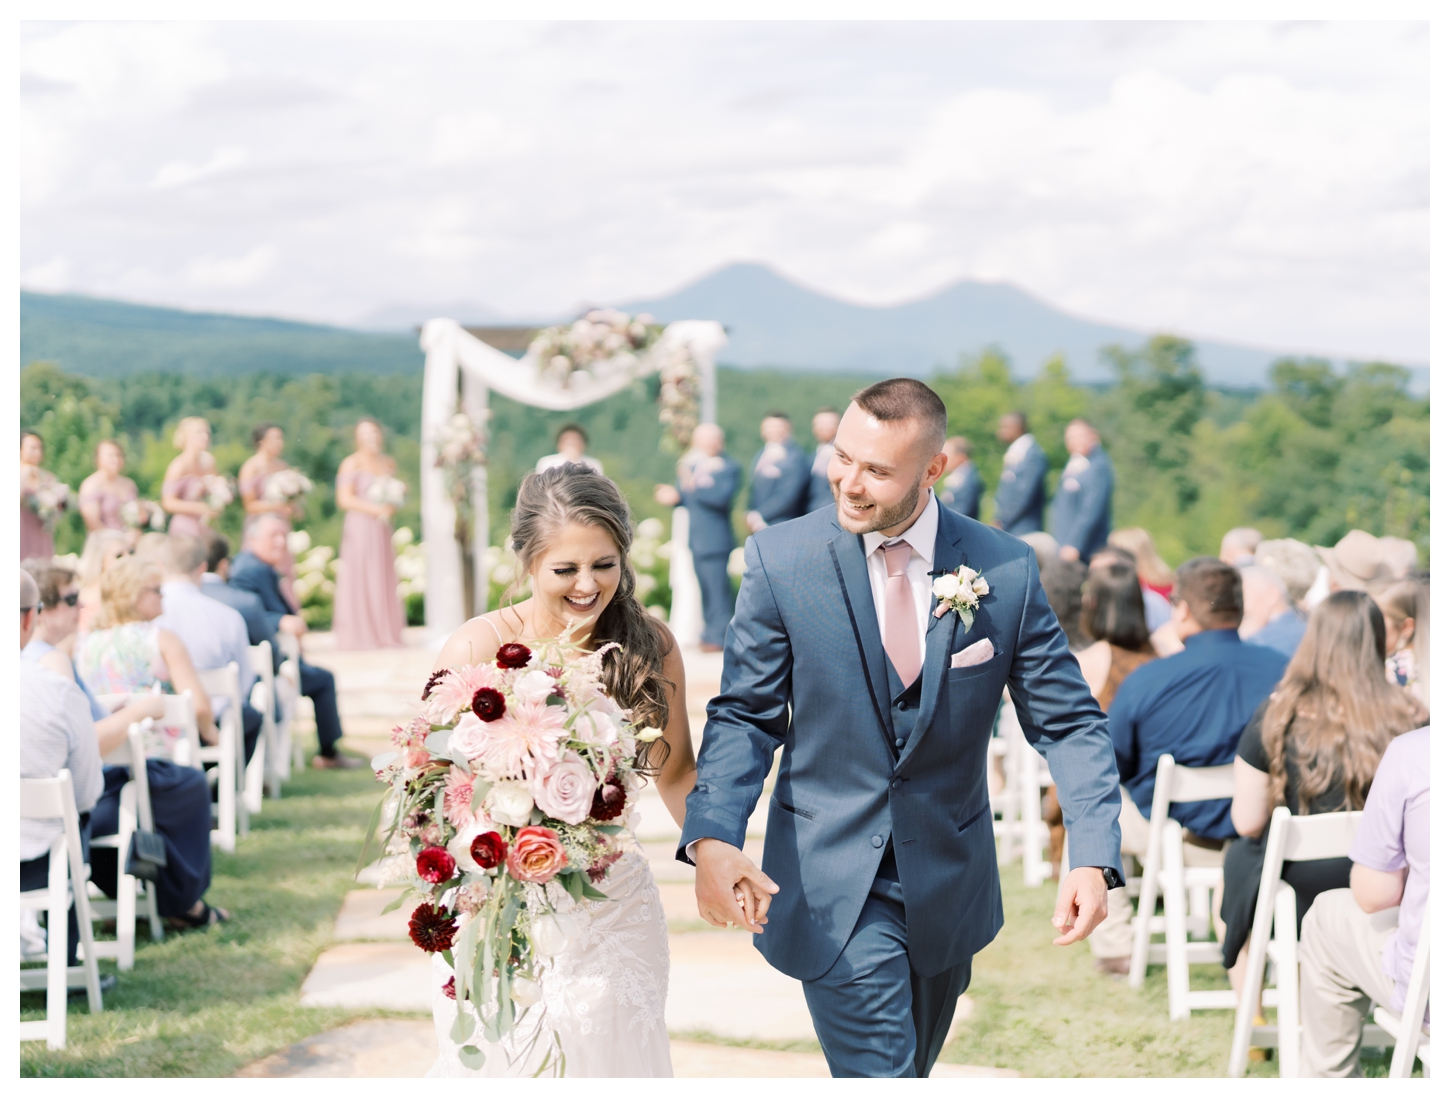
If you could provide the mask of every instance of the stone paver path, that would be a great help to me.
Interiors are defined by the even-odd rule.
[[[693,868],[674,859],[679,829],[652,788],[641,798],[636,832],[657,882],[670,926],[671,975],[666,1017],[672,1035],[712,1035],[725,1041],[814,1041],[814,1033],[799,982],[773,970],[753,947],[745,932],[712,929],[699,918],[694,899]],[[407,940],[408,911],[381,912],[398,891],[361,888],[347,895],[335,926],[336,945],[324,952],[302,986],[301,1004],[429,1012],[434,977],[429,960]],[[368,756],[388,748],[390,727],[411,719],[434,658],[421,630],[409,630],[407,648],[385,652],[337,653],[326,634],[308,637],[306,657],[336,674],[346,747]],[[428,1069],[437,1052],[430,1018],[361,1021],[325,1032],[248,1066],[239,1074],[256,1077],[417,1077]],[[820,1053],[794,1053],[676,1038],[671,1047],[677,1077],[823,1077],[829,1075]],[[688,706],[697,747],[707,705],[719,685],[721,656],[687,652]],[[746,853],[760,862],[768,788],[748,828]],[[934,1076],[1004,1075],[1010,1072],[941,1064]],[[970,999],[962,998],[959,1015],[970,1010]]]

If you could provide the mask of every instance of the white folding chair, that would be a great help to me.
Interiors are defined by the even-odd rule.
[[[1140,886],[1128,983],[1132,987],[1142,986],[1149,963],[1166,963],[1169,995],[1169,1014],[1171,1020],[1186,1020],[1194,1009],[1233,1009],[1237,1003],[1231,990],[1189,991],[1189,965],[1222,963],[1222,946],[1212,938],[1212,893],[1221,891],[1223,878],[1221,867],[1187,867],[1184,863],[1184,829],[1168,815],[1171,805],[1232,798],[1234,791],[1233,765],[1198,768],[1178,766],[1171,754],[1159,756],[1149,826],[1149,843]],[[1165,915],[1155,915],[1158,895],[1163,895]],[[1153,934],[1163,933],[1164,943],[1152,943]]]
[[[201,747],[194,701],[189,690],[179,695],[162,694],[159,689],[131,694],[102,694],[97,699],[104,708],[113,711],[121,706],[148,696],[159,696],[164,700],[165,710],[161,719],[141,723],[148,756],[169,759],[178,765],[201,769]],[[133,779],[139,776],[133,773]]]
[[[283,715],[280,738],[279,761],[283,767],[282,776],[284,781],[290,777],[290,767],[300,768],[303,764],[301,744],[294,735],[294,725],[303,696],[301,689],[301,647],[297,637],[286,633],[278,633],[278,639],[283,658],[276,685],[281,701]]]
[[[46,990],[46,1019],[19,1022],[20,1040],[45,1040],[50,1049],[65,1049],[67,1036],[68,986],[85,986],[90,1010],[95,1013],[104,1009],[92,934],[92,915],[85,886],[90,873],[82,854],[79,820],[70,770],[63,768],[55,779],[20,779],[20,819],[62,820],[63,831],[51,845],[47,888],[20,892],[20,908],[47,912],[47,966],[43,969],[20,969],[21,990]],[[76,908],[82,964],[68,967],[68,913],[73,901]]]
[[[1293,887],[1281,879],[1284,862],[1346,857],[1363,812],[1339,812],[1296,817],[1283,805],[1275,807],[1270,821],[1263,868],[1250,938],[1243,988],[1239,997],[1228,1073],[1231,1078],[1245,1075],[1250,1046],[1277,1047],[1281,1078],[1298,1078],[1300,1061],[1300,1025],[1297,938],[1297,898]],[[1263,1006],[1278,1006],[1277,1025],[1255,1026],[1253,1022],[1263,991]],[[1390,1042],[1377,1025],[1365,1029],[1366,1044],[1382,1047]],[[1277,984],[1277,997],[1264,990],[1266,960],[1273,963]]]
[[[263,721],[258,743],[251,762],[248,766],[244,784],[247,808],[250,813],[261,812],[263,793],[274,798],[280,797],[282,776],[276,772],[279,748],[279,731],[275,715],[276,688],[270,642],[264,641],[249,650],[250,666],[256,677],[251,696],[251,704],[262,713]]]
[[[1029,887],[1038,887],[1051,877],[1053,866],[1043,852],[1050,842],[1050,830],[1043,820],[1041,809],[1043,792],[1053,781],[1044,758],[1027,740],[1021,728],[1015,706],[1004,690],[1004,700],[998,725],[998,736],[1004,743],[1004,772],[1007,780],[1004,792],[1011,815],[1005,811],[1002,831],[1007,859],[1021,854],[1024,884]]]
[[[238,835],[245,834],[247,823],[244,805],[240,803],[245,770],[245,753],[238,665],[233,661],[222,668],[196,671],[203,689],[210,697],[226,697],[229,703],[217,722],[218,744],[200,747],[201,762],[213,762],[217,765],[209,774],[217,788],[216,827],[212,832],[212,843],[229,852],[234,852]]]
[[[1373,1013],[1373,1021],[1391,1036],[1395,1042],[1393,1056],[1388,1074],[1390,1078],[1411,1078],[1417,1054],[1423,1064],[1425,1077],[1430,1075],[1430,1059],[1427,1033],[1422,1027],[1429,996],[1429,967],[1431,930],[1434,925],[1429,918],[1430,907],[1427,903],[1421,926],[1421,933],[1413,961],[1403,1009],[1398,1016],[1384,1006],[1375,1006]]]
[[[134,968],[137,917],[143,916],[147,919],[152,939],[159,941],[164,935],[154,883],[136,878],[126,872],[127,856],[131,848],[132,837],[137,830],[154,831],[146,766],[145,733],[150,724],[150,720],[131,725],[126,741],[103,760],[107,765],[127,765],[134,777],[121,788],[117,834],[93,839],[90,847],[115,849],[117,859],[117,895],[115,900],[108,899],[92,884],[90,898],[92,917],[97,920],[113,918],[116,924],[116,942],[98,941],[92,944],[97,958],[116,958],[119,970],[128,971]]]
[[[989,797],[991,810],[994,816],[993,829],[998,845],[998,864],[1004,866],[1021,855],[1021,810],[1018,783],[1016,779],[1016,755],[1008,727],[1010,702],[1005,690],[1000,704],[996,732],[988,741],[988,766],[992,766],[992,759],[1000,760],[1004,780],[1002,788]],[[1010,719],[1015,723],[1015,710]]]

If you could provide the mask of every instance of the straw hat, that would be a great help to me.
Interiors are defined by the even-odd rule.
[[[1328,568],[1333,585],[1342,590],[1377,591],[1387,586],[1397,578],[1393,566],[1403,563],[1404,553],[1400,546],[1385,544],[1403,539],[1382,539],[1362,530],[1351,530],[1332,549],[1316,545],[1315,550]]]

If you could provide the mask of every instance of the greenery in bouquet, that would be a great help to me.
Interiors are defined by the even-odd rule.
[[[433,673],[423,692],[423,714],[392,733],[396,749],[373,758],[374,773],[390,787],[380,807],[383,878],[409,886],[395,906],[416,902],[409,924],[411,938],[421,950],[440,955],[453,974],[443,989],[459,1005],[451,1037],[460,1044],[463,1064],[477,1069],[487,1056],[481,1044],[502,1042],[518,1029],[516,1058],[527,1056],[546,1035],[546,1016],[524,1033],[519,1024],[540,1001],[547,959],[565,950],[579,930],[570,910],[582,903],[609,899],[599,887],[618,858],[634,794],[644,783],[635,763],[638,745],[658,739],[660,729],[641,728],[603,692],[601,664],[611,645],[593,654],[564,639],[539,642],[535,650],[517,642],[501,645],[493,662]],[[557,1034],[551,1033],[538,1073],[565,1071]]]

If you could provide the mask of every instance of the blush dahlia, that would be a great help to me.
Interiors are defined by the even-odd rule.
[[[480,689],[474,694],[471,705],[472,712],[482,721],[489,722],[497,720],[504,715],[506,708],[506,702],[503,694],[499,691],[490,687],[485,687]]]
[[[509,642],[500,646],[496,654],[496,662],[499,667],[505,669],[519,669],[527,666],[532,656],[531,649],[524,645],[516,642]]]

